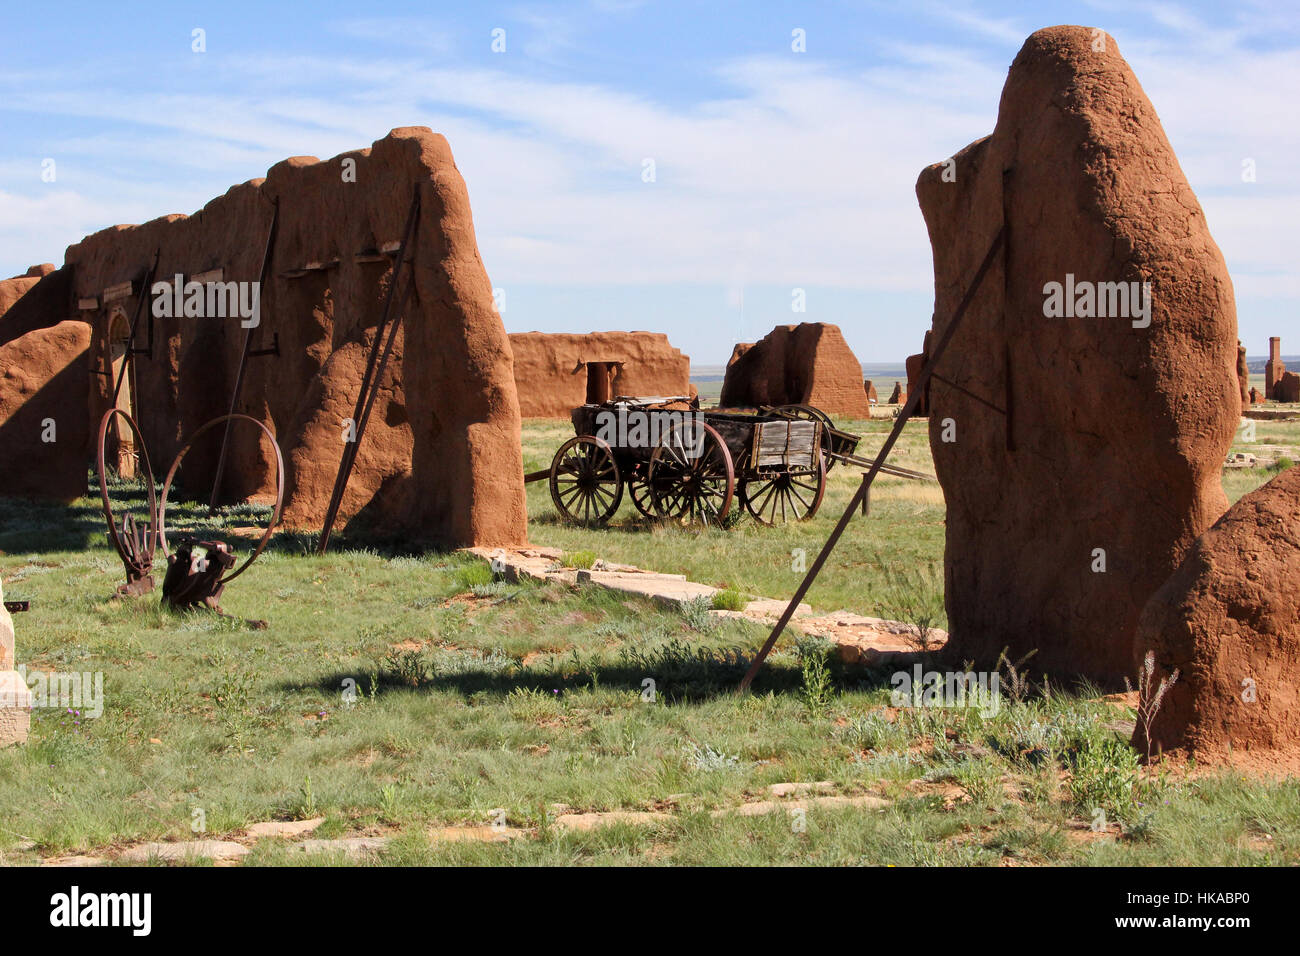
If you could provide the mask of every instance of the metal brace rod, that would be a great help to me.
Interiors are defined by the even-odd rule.
[[[958,384],[937,373],[933,373],[932,378],[966,395],[972,399],[1005,416],[1008,414],[1006,410],[998,406]]]
[[[909,396],[884,444],[834,529],[766,641],[754,659],[737,689],[742,693],[747,691],[762,665],[791,619],[861,504],[865,501],[872,483],[919,403],[938,360],[942,357],[955,332],[1004,243],[1006,228],[1005,222],[998,232],[971,283],[925,365],[918,376],[917,387],[909,392]]]
[[[318,546],[318,555],[325,553],[356,458],[381,380],[394,347],[396,336],[402,322],[402,312],[414,282],[413,274],[408,276],[399,302],[396,293],[405,273],[412,273],[413,255],[408,259],[420,213],[420,191],[418,183],[414,190],[401,245],[397,251],[393,272],[380,322],[376,328],[374,340],[360,387],[354,412],[352,441],[346,442]]]
[[[229,446],[231,428],[235,419],[228,417],[224,427],[219,457],[209,504],[209,513],[215,513],[221,491]],[[271,260],[278,223],[279,197],[273,200],[273,214],[266,241],[258,280],[259,310],[260,315],[260,302]],[[250,326],[245,331],[240,360],[232,392],[228,415],[234,417],[242,386],[246,364],[252,352],[251,347],[252,336],[256,329]],[[275,348],[278,355],[278,333],[275,334]]]
[[[121,374],[113,384],[112,393],[112,404],[116,406],[122,385],[133,364],[133,356],[139,352],[135,347],[135,342],[139,321],[149,294],[158,265],[161,249],[157,249],[152,264],[145,273],[137,299],[135,313],[132,319],[124,354]],[[110,340],[108,344],[110,352],[112,347],[110,326],[109,330]],[[110,356],[109,377],[112,380],[111,361]],[[152,335],[148,352],[152,353]]]

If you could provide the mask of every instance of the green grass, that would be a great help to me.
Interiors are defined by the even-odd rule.
[[[87,498],[67,507],[0,499],[0,563],[7,599],[31,599],[32,611],[16,616],[18,659],[31,670],[103,673],[106,709],[98,720],[50,709],[35,712],[30,743],[0,752],[0,851],[9,863],[68,853],[104,854],[123,844],[152,839],[192,839],[196,809],[206,818],[206,837],[232,836],[250,822],[324,815],[323,836],[386,834],[393,839],[379,861],[396,864],[1000,864],[1300,864],[1300,783],[1251,781],[1229,774],[1165,780],[1137,770],[1115,722],[1133,717],[1084,694],[1006,702],[993,717],[966,710],[891,709],[888,673],[847,673],[824,647],[787,633],[749,697],[731,693],[767,630],[709,613],[709,602],[675,611],[596,588],[506,584],[485,563],[459,555],[407,555],[350,547],[317,558],[309,535],[278,535],[269,552],[222,597],[230,618],[165,612],[154,596],[132,601],[109,599],[123,572],[104,538],[96,502]],[[810,564],[859,476],[836,470],[822,515],[805,527],[764,528],[745,521],[730,533],[648,530],[622,516],[612,529],[583,531],[560,526],[540,484],[529,488],[532,539],[568,552],[687,574],[740,595],[785,596],[799,579],[789,552],[802,546]],[[871,517],[856,519],[811,597],[819,607],[929,617],[941,582],[943,506],[937,490],[888,479],[873,498]],[[710,812],[764,796],[773,782],[831,780],[839,794],[874,794],[892,801],[887,810],[811,809],[801,831],[785,815],[713,817]],[[550,824],[557,802],[579,811],[670,809],[664,823],[566,834]],[[528,835],[504,844],[430,842],[429,827],[489,823],[498,808]],[[202,525],[206,536],[223,536],[266,515],[257,508],[233,509],[209,519],[192,507],[178,509],[172,526]],[[540,468],[570,429],[562,424],[526,425],[525,467]],[[909,425],[898,462],[929,471],[923,427]],[[1296,450],[1296,426],[1260,423],[1258,437]],[[255,864],[301,863],[279,846],[262,842],[248,859]],[[1233,498],[1272,476],[1262,471],[1226,473]],[[118,482],[111,493],[120,508],[140,502],[141,487]],[[887,422],[864,424],[866,453],[882,441]],[[268,620],[267,630],[248,629],[245,617]],[[1109,828],[1089,831],[1100,809]]]

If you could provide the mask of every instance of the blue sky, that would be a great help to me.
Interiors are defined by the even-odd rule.
[[[917,350],[932,308],[931,252],[913,190],[918,171],[992,130],[1005,71],[1028,33],[1056,22],[1100,26],[1113,34],[1157,109],[1233,273],[1242,337],[1252,356],[1264,354],[1269,334],[1300,346],[1300,17],[1289,3],[978,3],[769,2],[345,3],[226,3],[5,5],[0,32],[7,39],[0,83],[0,274],[18,274],[37,261],[61,261],[65,246],[104,226],[188,212],[288,155],[329,156],[370,143],[397,125],[427,125],[447,136],[469,187],[480,248],[494,286],[503,290],[508,330],[660,329],[700,365],[721,364],[736,341],[755,339],[780,322],[837,322],[864,363],[892,363]],[[805,289],[807,312],[790,310],[794,288]],[[205,30],[206,53],[192,52],[193,29]],[[1255,160],[1256,182],[1241,181],[1244,159]],[[796,27],[806,34],[806,53],[790,49]],[[505,52],[492,52],[493,29],[505,30]],[[655,182],[642,181],[644,160],[655,160]],[[55,161],[55,181],[41,180],[46,159]]]

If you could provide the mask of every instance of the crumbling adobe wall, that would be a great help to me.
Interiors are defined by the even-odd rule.
[[[776,327],[758,343],[737,345],[728,364],[721,392],[720,406],[725,407],[753,407],[764,405],[809,404],[831,415],[867,419],[871,412],[862,383],[862,368],[836,325],[824,323],[802,323]]]
[[[522,543],[526,537],[519,416],[508,343],[476,245],[468,195],[445,138],[421,127],[399,128],[371,146],[326,161],[298,156],[274,165],[265,178],[233,187],[191,217],[171,215],[139,226],[119,226],[92,235],[68,250],[78,298],[98,296],[114,285],[140,278],[159,249],[158,282],[221,268],[223,281],[256,281],[276,201],[279,218],[270,275],[261,299],[261,322],[252,339],[254,350],[270,348],[277,332],[279,354],[250,357],[237,410],[265,421],[276,435],[288,466],[285,524],[318,529],[325,514],[368,352],[392,274],[392,256],[374,255],[383,245],[401,240],[413,192],[418,187],[423,205],[413,246],[415,286],[340,509],[344,519],[364,511],[369,527],[416,542],[445,546]],[[243,342],[240,318],[154,318],[152,355],[135,357],[136,415],[157,468],[163,468],[197,426],[227,411]],[[235,424],[225,488],[227,498],[266,497],[275,487],[272,451],[255,428]],[[220,445],[218,428],[186,458],[185,490],[206,498]],[[101,302],[94,321],[93,363],[107,368],[111,310]],[[95,393],[96,421],[110,399],[102,376]],[[137,347],[148,347],[148,330],[142,322]],[[130,317],[137,298],[117,303]]]
[[[15,303],[40,282],[43,277],[57,270],[53,264],[46,263],[31,266],[24,275],[0,281],[0,345],[31,329],[24,329],[22,333],[10,334],[3,324],[4,317]]]
[[[1010,402],[1010,418],[938,381],[931,383],[930,442],[947,506],[946,597],[952,657],[991,669],[1004,646],[1014,660],[1037,649],[1031,668],[1114,684],[1135,673],[1134,635],[1140,610],[1181,561],[1192,541],[1227,509],[1219,474],[1240,415],[1235,367],[1237,332],[1232,282],[1155,112],[1111,36],[1084,27],[1059,25],[1030,35],[1009,70],[994,133],[921,172],[916,188],[935,258],[936,338],[941,335],[1001,227],[1007,240],[937,368],[937,372],[997,406]],[[1140,316],[1046,317],[1047,283],[1066,283],[1068,274],[1083,282],[1151,282],[1149,326]],[[956,421],[956,441],[942,441],[945,417]]]
[[[612,395],[647,397],[686,396],[690,390],[690,359],[671,345],[665,333],[637,332],[596,332],[581,334],[528,332],[509,334],[521,416],[525,418],[568,418],[573,408],[584,404],[587,395],[588,363],[618,363],[612,381]]]
[[[78,317],[72,301],[71,269],[56,269],[50,263],[31,267],[25,275],[0,282],[0,346],[35,330],[49,328],[67,319]]]
[[[927,331],[924,337],[922,352],[909,356],[905,359],[905,370],[907,377],[907,387],[904,395],[911,395],[918,386],[921,373],[929,357],[932,341],[932,331]],[[914,417],[926,417],[929,413],[929,386],[928,383],[913,413]]]
[[[1217,761],[1231,754],[1263,750],[1300,752],[1300,468],[1291,468],[1236,503],[1190,549],[1177,571],[1152,597],[1143,612],[1138,633],[1138,650],[1154,652],[1158,675],[1168,676],[1176,667],[1181,673],[1154,716],[1150,749],[1183,750],[1202,760]],[[1140,722],[1133,742],[1144,751],[1147,745]]]
[[[69,501],[86,493],[91,440],[87,411],[87,392],[90,370],[88,359],[92,329],[85,323],[76,319],[63,321],[52,327],[33,330],[0,346],[0,486],[0,495],[46,497]]]

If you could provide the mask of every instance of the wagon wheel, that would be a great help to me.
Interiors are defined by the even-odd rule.
[[[804,468],[763,474],[756,478],[740,482],[739,494],[745,508],[754,519],[765,525],[773,525],[791,520],[804,521],[811,519],[818,511],[824,494],[828,467],[827,459],[823,455],[815,469]]]
[[[720,434],[712,427],[700,421],[691,420],[674,426],[653,452],[649,462],[647,483],[653,508],[658,516],[708,524],[722,524],[731,506],[735,485],[734,469],[730,453]]]
[[[648,481],[648,462],[636,462],[626,480],[627,492],[634,506],[641,515],[647,518],[652,518],[656,517],[653,507],[653,499]]]
[[[804,404],[793,404],[776,407],[774,412],[796,420],[813,421],[821,424],[821,444],[828,473],[833,467],[836,461],[831,457],[832,447],[832,437],[830,429],[834,428],[834,424],[830,417],[823,411],[813,406]]]
[[[586,526],[604,524],[617,512],[623,493],[623,481],[609,444],[593,436],[582,435],[569,440],[557,451],[551,466],[549,484],[552,499],[557,509],[566,519]]]

